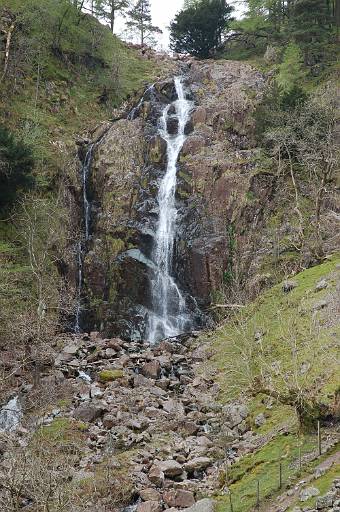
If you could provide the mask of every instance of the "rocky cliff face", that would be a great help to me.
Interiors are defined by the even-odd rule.
[[[293,208],[294,192],[289,174],[278,174],[274,161],[268,159],[256,144],[254,114],[266,88],[266,78],[247,63],[228,61],[191,61],[171,70],[169,78],[158,82],[147,89],[129,117],[104,126],[106,133],[95,149],[91,180],[93,207],[92,237],[84,265],[88,303],[85,328],[96,328],[111,336],[120,336],[126,339],[143,339],[147,312],[150,302],[150,257],[158,216],[157,193],[166,168],[166,144],[158,132],[158,122],[164,107],[175,99],[174,75],[183,75],[188,93],[193,101],[194,106],[190,121],[186,128],[187,139],[180,154],[177,177],[177,200],[178,222],[174,263],[175,278],[187,297],[193,297],[202,313],[198,313],[194,300],[191,305],[197,328],[209,321],[206,312],[212,302],[238,302],[252,299],[264,288],[319,261],[318,251],[313,252],[313,245],[317,244],[312,226],[315,214],[312,185],[300,176],[299,192],[303,206],[304,242],[301,246],[298,216]],[[324,250],[332,252],[337,242],[333,235],[335,220],[325,208],[321,220]],[[170,117],[168,130],[177,130],[176,121]]]
[[[230,272],[233,254],[235,225],[244,226],[244,230],[257,229],[263,211],[272,194],[275,181],[273,176],[259,173],[255,162],[257,152],[254,141],[254,121],[252,115],[264,89],[264,77],[248,65],[229,61],[212,62],[193,62],[178,70],[178,74],[184,74],[187,87],[195,105],[187,131],[188,137],[181,153],[178,172],[177,206],[179,214],[176,245],[175,274],[182,288],[195,298],[200,308],[205,309],[213,297],[224,285]],[[157,206],[156,197],[160,181],[165,169],[166,145],[159,135],[157,123],[164,106],[173,100],[175,92],[172,77],[149,88],[133,113],[133,120],[122,119],[112,124],[96,148],[92,167],[93,225],[93,236],[85,262],[86,285],[89,298],[87,321],[90,327],[96,326],[110,335],[119,335],[129,339],[143,339],[145,315],[150,301],[148,272],[150,264],[149,258],[157,219]],[[197,318],[198,325],[203,319]],[[250,206],[248,197],[252,198]]]

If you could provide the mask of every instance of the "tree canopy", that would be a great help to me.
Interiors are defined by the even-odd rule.
[[[225,0],[199,0],[190,4],[177,14],[170,26],[171,32],[170,37],[172,50],[179,53],[187,53],[200,58],[207,58],[213,54],[221,46],[223,34],[227,29],[228,23],[231,19],[231,14],[233,7],[229,6]]]

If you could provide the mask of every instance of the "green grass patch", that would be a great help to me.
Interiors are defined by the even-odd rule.
[[[306,436],[299,438],[293,434],[279,436],[259,450],[244,457],[228,470],[228,481],[232,497],[234,512],[246,512],[252,510],[256,503],[258,481],[260,485],[260,498],[261,502],[280,493],[302,475],[299,468],[299,452],[301,448],[301,457],[317,449],[317,436]],[[229,512],[230,508],[228,495],[217,496],[217,512]],[[321,462],[322,458],[301,467],[304,473],[312,471],[315,466]],[[280,463],[282,470],[282,489],[279,488]],[[327,483],[333,478],[329,476]]]
[[[293,372],[298,370],[298,378],[305,387],[324,378],[324,388],[329,396],[339,387],[336,364],[336,346],[335,337],[339,330],[339,325],[329,325],[323,317],[324,313],[313,309],[316,303],[331,293],[334,294],[339,272],[334,270],[340,258],[335,256],[323,264],[304,271],[293,277],[298,286],[289,293],[284,293],[280,284],[265,292],[253,303],[237,314],[234,319],[218,330],[212,337],[212,344],[215,354],[211,361],[211,371],[216,372],[221,389],[220,400],[225,403],[237,397],[240,393],[245,392],[251,387],[252,379],[261,371],[270,371],[273,375],[274,383],[278,390],[284,390],[284,378],[294,378]],[[328,286],[325,290],[315,293],[315,286],[321,278],[327,278]],[[303,362],[309,362],[304,373]],[[328,397],[324,393],[323,397],[326,401]]]

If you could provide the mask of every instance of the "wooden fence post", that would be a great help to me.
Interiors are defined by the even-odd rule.
[[[280,461],[279,468],[279,488],[281,491],[282,485],[282,464]]]
[[[229,489],[229,494],[230,508],[230,512],[233,512],[234,509],[233,508],[232,495],[230,490]]]
[[[320,421],[318,421],[318,453],[320,457],[322,453],[321,437],[321,434]]]
[[[260,482],[258,479],[257,484],[257,495],[256,508],[259,509],[260,507]]]

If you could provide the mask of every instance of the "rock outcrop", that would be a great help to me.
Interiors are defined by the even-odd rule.
[[[253,110],[261,97],[264,86],[264,76],[246,64],[222,61],[218,62],[209,61],[205,63],[193,62],[184,66],[177,72],[184,75],[188,92],[192,97],[194,106],[191,120],[186,129],[188,136],[181,154],[178,172],[177,208],[179,212],[174,270],[175,276],[188,298],[194,297],[199,307],[206,308],[213,294],[223,287],[233,254],[233,226],[237,223],[244,226],[251,219],[254,230],[261,219],[261,213],[272,193],[275,178],[257,173],[255,162]],[[149,88],[129,119],[122,119],[112,124],[96,149],[92,169],[92,188],[94,223],[93,235],[84,266],[89,303],[88,327],[95,325],[109,335],[119,335],[127,339],[143,339],[144,323],[150,301],[149,274],[153,264],[150,257],[157,218],[156,196],[165,165],[166,145],[158,133],[158,120],[165,105],[172,101],[175,95],[173,79],[169,78]],[[192,301],[192,309],[198,327],[203,321]],[[251,194],[254,198],[250,209],[246,194]],[[176,130],[175,117],[170,129]]]

